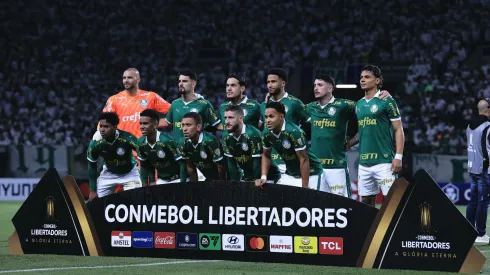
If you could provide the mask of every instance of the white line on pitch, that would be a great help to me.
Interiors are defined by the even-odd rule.
[[[49,268],[26,269],[20,270],[6,270],[0,271],[0,273],[10,273],[29,272],[52,271],[65,270],[88,269],[101,269],[110,268],[133,267],[141,267],[150,266],[171,265],[175,265],[193,263],[219,262],[219,260],[194,260],[190,261],[180,261],[168,262],[150,263],[134,264],[120,265],[98,266],[89,266],[71,267]]]

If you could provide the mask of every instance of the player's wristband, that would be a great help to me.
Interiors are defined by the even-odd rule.
[[[402,154],[395,154],[395,157],[393,158],[400,160],[402,160],[403,156]]]
[[[266,175],[262,175],[261,178],[263,180],[267,180],[267,176]]]

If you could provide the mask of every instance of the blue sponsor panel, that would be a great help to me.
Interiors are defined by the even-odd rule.
[[[133,247],[136,248],[153,248],[153,232],[141,232],[135,231],[132,236],[133,242]]]
[[[466,205],[469,203],[470,199],[470,183],[455,183],[439,182],[438,184],[442,190],[451,201],[456,205]]]
[[[178,232],[176,237],[177,241],[177,248],[180,249],[197,249],[198,247],[198,237],[197,233]]]

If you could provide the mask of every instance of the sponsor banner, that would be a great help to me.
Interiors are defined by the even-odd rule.
[[[443,183],[439,182],[438,184],[444,192],[451,202],[452,202],[457,205],[467,205],[470,201],[470,194],[471,188],[470,190],[471,184],[469,183]]]
[[[243,251],[245,250],[244,241],[244,235],[240,234],[223,234],[223,250],[228,251]]]
[[[198,237],[196,233],[179,232],[176,236],[177,242],[177,248],[180,249],[197,249],[198,247]]]
[[[292,236],[283,236],[271,235],[270,238],[270,252],[281,253],[293,253],[293,241]]]
[[[24,201],[34,189],[39,182],[40,178],[0,178],[0,201]]]
[[[176,248],[176,244],[175,233],[173,232],[155,232],[154,235],[154,247],[157,248],[174,249]]]
[[[343,255],[343,238],[339,237],[320,237],[319,239],[319,243],[320,247],[319,248],[319,253],[321,254],[336,255]]]
[[[469,174],[467,168],[467,156],[444,155],[422,154],[413,154],[412,160],[413,162],[413,171],[416,171],[422,169],[427,171],[432,177],[436,182],[469,183]]]
[[[132,239],[133,243],[133,247],[138,248],[152,248],[153,246],[153,232],[133,232]]]
[[[111,235],[111,246],[114,247],[131,247],[131,232],[129,231],[113,231]]]
[[[213,181],[196,183],[159,185],[136,189],[114,194],[93,201],[87,204],[105,254],[109,256],[129,256],[215,259],[249,261],[263,261],[327,265],[354,266],[361,251],[363,242],[378,210],[360,202],[340,196],[308,189],[277,185],[268,185],[262,189],[257,189],[254,183]],[[162,232],[175,232],[176,244],[174,249],[164,242],[168,236],[153,237],[154,249],[119,249],[112,247],[104,240],[114,230]],[[318,238],[325,236],[343,237],[344,254],[340,255],[319,254]],[[310,244],[295,244],[294,236],[309,236]],[[271,231],[275,237],[271,238]]]
[[[210,233],[203,233],[199,234],[199,249],[202,250],[221,250],[221,236],[220,234]]]
[[[317,254],[318,252],[318,239],[317,237],[309,236],[295,236],[294,239],[294,251],[295,253],[306,254]]]

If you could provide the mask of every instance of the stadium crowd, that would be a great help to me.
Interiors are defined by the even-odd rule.
[[[121,73],[128,67],[138,68],[142,77],[140,88],[157,92],[169,102],[178,97],[177,82],[179,68],[190,67],[199,73],[197,91],[217,107],[225,98],[225,79],[230,72],[238,72],[248,80],[247,96],[262,101],[266,93],[265,72],[269,67],[282,67],[290,71],[300,64],[318,65],[324,62],[374,63],[378,60],[411,61],[405,82],[393,94],[399,105],[407,132],[407,141],[414,141],[414,152],[462,154],[465,147],[465,128],[474,108],[474,97],[490,97],[490,66],[470,67],[465,62],[478,44],[490,43],[489,12],[487,0],[457,1],[432,0],[422,5],[406,0],[369,2],[360,8],[358,1],[254,1],[222,0],[218,1],[172,0],[162,2],[135,0],[85,2],[41,0],[31,4],[24,0],[2,2],[1,7],[5,37],[0,38],[2,65],[0,78],[0,145],[41,144],[87,145],[93,135],[100,112],[108,97],[122,90]]]

